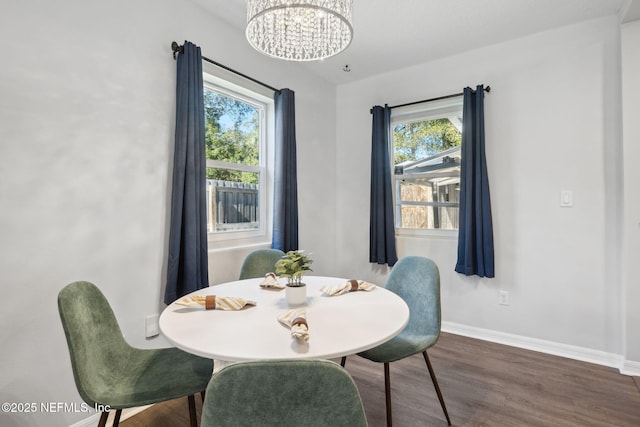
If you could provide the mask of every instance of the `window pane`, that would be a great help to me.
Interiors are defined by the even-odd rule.
[[[394,151],[394,165],[398,165],[404,163],[409,163],[433,157],[440,153],[461,146],[461,131],[454,123],[459,121],[459,117],[452,117],[450,118],[445,118],[396,124],[393,129]]]
[[[259,173],[213,168],[207,168],[207,200],[208,232],[235,231],[257,229],[259,225]],[[230,178],[220,179],[209,179],[210,177],[223,176]]]
[[[400,181],[400,227],[405,228],[432,229],[458,229],[459,181],[459,177],[441,178],[431,179],[418,179],[410,181]]]
[[[461,130],[461,107],[459,112],[448,111],[439,117],[431,111],[429,119],[422,120],[413,118],[404,122],[395,122],[393,128],[395,192],[396,202],[396,226],[402,228],[427,229],[449,229],[456,230],[458,226],[459,186],[462,135]]]
[[[448,206],[444,207],[432,206],[402,206],[402,228],[427,229],[437,229],[458,230],[458,206],[454,207]]]
[[[204,95],[205,103],[206,149],[207,159],[257,166],[259,162],[259,139],[260,113],[259,109],[252,105],[220,93],[205,89]]]
[[[262,167],[260,157],[263,133],[261,129],[263,117],[264,106],[258,103],[254,103],[243,95],[237,95],[213,85],[206,85],[204,90],[205,112],[205,136],[207,161],[215,164],[209,164],[206,170],[207,186],[207,201],[208,233],[218,233],[232,231],[249,231],[261,229],[260,222],[260,209],[259,202],[264,195],[260,195],[260,179]]]
[[[401,202],[412,202],[459,203],[459,177],[442,177],[440,178],[421,178],[409,180],[404,180],[400,182],[400,198]]]

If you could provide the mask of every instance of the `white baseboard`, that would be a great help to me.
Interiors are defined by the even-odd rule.
[[[624,361],[621,368],[620,367],[620,372],[625,375],[636,376],[640,376],[640,362],[625,360]]]
[[[633,376],[640,376],[640,362],[626,361],[623,356],[591,349],[549,341],[490,330],[449,322],[442,321],[441,331],[511,346],[554,355],[610,367],[617,368],[621,374]]]
[[[101,413],[96,413],[91,416],[73,424],[69,427],[94,427],[98,424],[100,417]],[[120,421],[123,421],[145,410],[154,405],[147,405],[141,407],[127,408],[122,410]],[[106,423],[106,427],[113,427],[113,420],[115,411],[112,411]]]

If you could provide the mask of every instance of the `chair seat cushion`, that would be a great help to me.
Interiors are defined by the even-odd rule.
[[[100,388],[92,398],[95,402],[107,405],[112,409],[118,409],[141,406],[195,394],[205,390],[208,383],[211,378],[213,367],[213,361],[190,354],[176,348],[152,349],[141,349],[131,348],[124,358],[118,357],[117,365],[100,372],[104,386]]]
[[[401,334],[382,344],[369,350],[358,353],[358,355],[372,361],[382,363],[388,363],[402,359],[415,354],[421,353],[436,343],[438,335],[418,335],[402,332]]]

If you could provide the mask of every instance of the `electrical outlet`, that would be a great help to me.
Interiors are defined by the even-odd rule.
[[[501,290],[500,292],[499,290],[499,304],[502,305],[509,305],[509,295],[508,291]]]
[[[158,313],[153,315],[146,316],[145,323],[145,337],[150,338],[159,335],[159,317]]]

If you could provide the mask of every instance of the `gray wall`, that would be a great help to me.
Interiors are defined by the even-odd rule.
[[[11,402],[81,402],[73,381],[67,349],[56,306],[57,293],[65,284],[79,279],[96,282],[110,300],[128,341],[139,347],[155,347],[167,345],[162,339],[144,339],[144,316],[160,312],[166,265],[167,211],[173,144],[176,64],[171,55],[170,42],[189,40],[201,46],[204,55],[278,87],[288,87],[296,91],[298,134],[301,246],[314,253],[316,272],[329,274],[335,261],[335,202],[329,197],[316,206],[317,195],[335,188],[335,87],[301,69],[299,65],[269,59],[249,48],[242,33],[188,1],[117,0],[107,2],[68,0],[61,2],[39,1],[11,2],[0,16],[0,39],[5,40],[0,73],[0,286],[4,296],[0,303],[0,400]],[[88,417],[90,413],[68,412],[52,414],[0,414],[0,426],[69,425]],[[251,248],[211,253],[211,284],[238,277],[241,260]]]
[[[626,320],[626,345],[625,354],[629,364],[628,368],[640,372],[640,310],[638,310],[638,301],[640,301],[640,283],[637,272],[637,264],[640,259],[640,194],[636,186],[640,181],[640,170],[637,166],[640,162],[640,98],[640,56],[638,52],[640,48],[640,21],[637,20],[624,25],[622,29],[622,88],[623,110],[624,166],[624,174],[625,180],[624,195],[623,277],[626,304],[623,309]]]
[[[351,206],[368,207],[369,163],[349,161],[370,149],[370,106],[398,104],[460,92],[465,86],[490,85],[493,90],[485,98],[487,153],[495,233],[496,278],[487,280],[455,274],[457,240],[455,236],[420,238],[402,235],[397,238],[399,255],[423,255],[434,259],[441,268],[444,329],[475,336],[533,347],[622,368],[627,343],[638,342],[638,324],[627,328],[621,270],[623,225],[622,220],[623,190],[620,90],[620,28],[617,17],[609,17],[538,34],[340,86],[338,90],[338,179],[343,185],[338,192],[338,235],[354,244],[349,248],[338,248],[343,274],[352,274],[383,283],[388,269],[370,265],[362,254],[368,250],[368,223],[353,215]],[[560,207],[560,191],[573,190],[574,207]],[[500,290],[509,291],[510,305],[498,305]],[[637,178],[625,182],[632,195]],[[631,260],[639,258],[637,250],[627,250]],[[637,238],[637,223],[628,230]],[[638,47],[637,38],[630,50]]]

